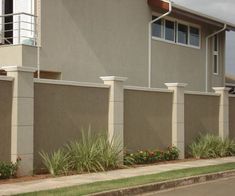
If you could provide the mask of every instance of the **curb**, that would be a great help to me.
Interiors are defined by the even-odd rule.
[[[143,185],[132,187],[115,190],[102,192],[88,195],[91,196],[124,196],[129,196],[146,193],[155,191],[154,192],[163,190],[168,189],[180,187],[190,185],[201,183],[209,181],[213,181],[218,179],[231,177],[235,176],[235,170],[231,170],[229,171],[208,174],[207,174],[191,177],[184,178],[173,180],[160,182]]]

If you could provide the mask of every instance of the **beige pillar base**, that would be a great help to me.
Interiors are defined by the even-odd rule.
[[[21,160],[19,164],[19,170],[18,174],[21,176],[27,175],[31,175],[33,171],[33,135],[34,113],[34,82],[33,80],[36,69],[27,67],[7,66],[9,67],[3,67],[4,70],[7,71],[7,75],[14,78],[13,87],[12,117],[11,142],[11,160],[14,164],[18,158]]]
[[[231,89],[224,87],[214,87],[215,92],[220,95],[220,99],[219,114],[219,136],[223,139],[225,139],[229,137],[229,90]]]
[[[173,91],[174,93],[173,98],[173,102],[172,121],[172,145],[176,147],[180,150],[180,154],[179,158],[182,159],[186,158],[185,157],[185,139],[184,134],[185,136],[184,123],[184,90],[187,85],[188,84],[178,83],[168,83],[164,84],[168,87],[168,89]]]
[[[123,84],[127,79],[128,78],[112,76],[108,76],[106,77],[101,77],[105,84],[110,86],[109,105],[109,117],[108,122],[109,122],[108,126],[108,130],[110,141],[113,140],[119,145],[121,153],[120,162],[123,163],[123,159],[124,141],[124,113],[124,91]]]

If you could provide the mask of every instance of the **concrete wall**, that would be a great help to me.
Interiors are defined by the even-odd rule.
[[[106,75],[114,75],[125,76],[129,78],[127,84],[138,86],[147,86],[148,76],[148,23],[151,18],[151,12],[145,0],[101,0],[97,1],[91,0],[40,0],[42,13],[41,38],[42,45],[41,52],[41,69],[51,71],[61,72],[63,80],[70,80],[90,82],[100,82],[99,76]],[[177,15],[172,16],[185,21],[200,25],[202,29],[202,34],[201,49],[196,49],[167,43],[159,41],[153,41],[153,68],[152,81],[153,87],[163,87],[165,82],[185,82],[189,84],[187,89],[200,91],[205,90],[205,39],[206,35],[216,30],[215,27],[211,26]],[[224,67],[221,66],[221,75],[212,77],[211,63],[209,70],[209,86],[223,86],[223,79]],[[224,41],[224,35],[221,35],[221,42]],[[223,55],[220,60],[223,61]]]
[[[91,129],[98,132],[107,131],[108,127],[108,89],[104,88],[97,88],[73,86],[59,85],[35,83],[35,104],[34,109],[35,113],[34,134],[34,163],[36,167],[41,164],[38,152],[43,151],[50,152],[57,149],[70,141],[80,139],[82,129],[87,130],[91,125]]]
[[[171,145],[172,135],[171,137],[172,111],[172,102],[173,94],[171,93],[151,92],[145,91],[129,90],[125,90],[124,99],[124,144],[127,150],[132,151],[142,150],[147,149],[164,149]]]
[[[230,138],[235,140],[235,97],[230,97],[229,102],[229,124],[230,134]]]
[[[201,132],[203,134],[210,133],[218,135],[219,133],[219,105],[220,97],[218,96],[207,95],[185,94],[185,144],[186,148]]]
[[[0,161],[10,161],[11,147],[11,120],[12,100],[12,82],[8,81],[4,81],[0,80],[0,117],[1,121],[0,126]]]

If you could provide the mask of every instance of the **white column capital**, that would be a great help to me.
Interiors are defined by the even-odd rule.
[[[184,88],[189,84],[183,83],[165,83],[165,85],[169,88],[175,87],[173,88],[177,87],[181,87]]]
[[[7,72],[28,72],[33,73],[38,70],[36,69],[38,68],[32,67],[28,67],[14,66],[4,66],[0,68],[4,70]]]
[[[113,81],[124,82],[129,78],[125,77],[111,76],[103,76],[99,78],[105,82],[106,81]]]
[[[213,89],[216,93],[229,92],[230,88],[226,87],[213,87]]]

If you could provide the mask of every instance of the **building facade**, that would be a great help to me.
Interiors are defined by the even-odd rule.
[[[149,68],[149,30],[148,25],[151,20],[169,11],[160,6],[166,2],[158,0],[149,1],[143,0],[101,0],[97,1],[89,0],[72,0],[68,1],[60,0],[41,0],[29,1],[27,6],[20,9],[13,0],[5,0],[9,5],[13,4],[13,12],[19,10],[27,13],[14,16],[8,20],[13,21],[18,30],[4,33],[5,38],[9,37],[0,48],[0,66],[9,66],[14,65],[39,67],[41,78],[70,80],[84,82],[100,82],[99,77],[105,75],[115,75],[128,77],[127,84],[137,86],[148,86],[150,76],[151,78],[151,87],[164,87],[164,82],[181,82],[188,83],[187,89],[199,91],[212,90],[212,86],[225,86],[225,30],[208,39],[208,50],[206,44],[206,37],[224,27],[224,22],[181,7],[173,3],[173,8],[170,14],[152,25],[151,56],[151,74]],[[4,24],[5,29],[11,29],[11,26]],[[231,24],[226,30],[234,28]]]

